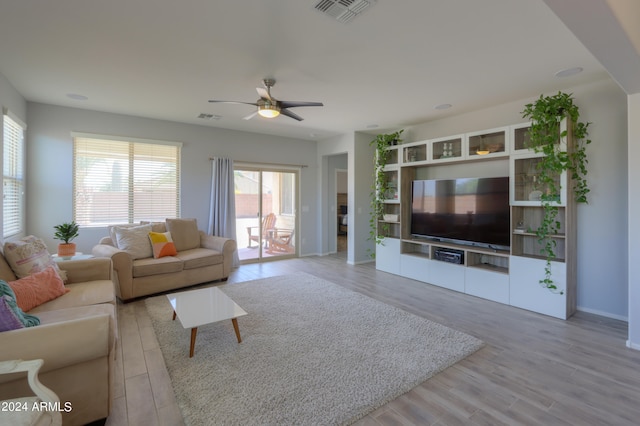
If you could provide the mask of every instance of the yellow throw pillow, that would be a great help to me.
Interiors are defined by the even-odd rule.
[[[170,232],[161,233],[159,232],[149,232],[149,238],[152,246],[154,258],[160,258],[166,256],[173,256],[177,254],[177,251],[175,245],[172,240]]]

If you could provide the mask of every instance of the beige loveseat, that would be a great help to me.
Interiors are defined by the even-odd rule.
[[[118,226],[110,227],[110,236],[102,238],[92,251],[94,256],[112,259],[115,276],[117,296],[124,301],[144,296],[217,280],[226,280],[231,272],[233,265],[233,255],[236,249],[236,242],[231,239],[209,235],[198,229],[196,219],[166,219],[165,222],[142,223],[122,227]],[[173,241],[177,254],[155,258],[152,245],[148,239],[149,230],[156,233],[168,233]],[[134,232],[139,235],[129,238]]]
[[[82,425],[109,417],[113,395],[114,363],[116,351],[117,331],[116,300],[110,259],[65,260],[58,263],[59,268],[67,274],[66,288],[70,291],[59,297],[29,310],[28,314],[37,316],[40,320],[40,325],[8,331],[0,332],[0,361],[42,359],[44,363],[39,374],[40,381],[58,395],[63,409],[62,415],[63,425]],[[32,395],[25,374],[0,375],[0,400]],[[4,257],[0,254],[0,278],[8,282],[17,280],[16,276]]]

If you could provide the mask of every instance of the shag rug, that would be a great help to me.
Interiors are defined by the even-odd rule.
[[[327,425],[350,424],[476,351],[483,345],[480,340],[310,275],[301,273],[219,286],[222,290],[249,314],[237,319],[243,343],[238,343],[230,320],[198,327],[194,358],[188,358],[190,331],[183,328],[178,320],[172,322],[172,310],[166,296],[156,296],[145,301],[186,425]]]

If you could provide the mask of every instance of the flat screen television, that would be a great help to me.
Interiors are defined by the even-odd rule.
[[[510,242],[509,177],[497,177],[495,178],[468,178],[433,180],[416,180],[412,182],[411,225],[411,235],[428,238],[433,240],[500,249],[509,249]]]

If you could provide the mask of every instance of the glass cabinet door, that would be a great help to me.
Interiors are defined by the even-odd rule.
[[[468,142],[468,154],[469,158],[478,158],[484,156],[506,155],[507,153],[506,130],[502,129],[494,132],[470,135]]]
[[[462,138],[454,138],[446,140],[438,141],[434,141],[432,146],[433,160],[436,161],[441,161],[459,159],[463,157]]]
[[[541,155],[534,156],[513,158],[512,163],[513,170],[511,182],[512,188],[512,204],[520,204],[539,205],[545,195],[550,193],[549,187],[541,182],[538,168],[542,159]],[[553,177],[555,187],[560,189],[560,193],[556,201],[564,206],[566,197],[566,173],[561,174],[563,175],[558,174]]]

